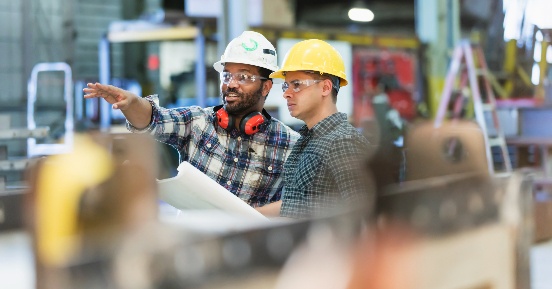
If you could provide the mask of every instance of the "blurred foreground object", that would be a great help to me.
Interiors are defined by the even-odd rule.
[[[138,135],[111,136],[98,134],[99,135],[77,135],[74,140],[74,146],[70,152],[43,158],[29,173],[29,192],[27,201],[28,225],[32,235],[35,254],[38,288],[67,288],[66,269],[73,264],[85,263],[112,254],[122,236],[155,221],[157,216],[155,175],[157,170],[153,140],[146,136]]]
[[[146,221],[154,219],[155,203],[148,185],[155,186],[154,178],[147,173],[141,175],[143,183],[137,188],[127,180],[120,180],[126,168],[120,161],[128,157],[115,157],[112,165],[114,174],[101,184],[114,184],[108,180],[118,180],[118,186],[99,185],[85,192],[102,191],[111,196],[129,196],[127,189],[134,190],[131,198],[117,200],[120,216],[98,206],[88,206],[86,222],[97,226],[83,226],[79,236],[89,236],[86,232],[100,232],[87,239],[101,246],[88,246],[89,242],[81,242],[82,249],[65,263],[49,267],[38,276],[42,288],[66,288],[169,289],[174,288],[229,289],[233,288],[318,289],[330,288],[425,289],[530,289],[529,251],[532,240],[532,180],[529,171],[518,171],[500,178],[490,175],[484,164],[484,148],[461,150],[476,163],[460,166],[453,162],[435,160],[426,156],[445,157],[451,154],[436,154],[434,146],[441,147],[441,141],[428,141],[427,134],[416,134],[419,138],[411,138],[409,148],[425,157],[417,166],[409,167],[422,171],[409,181],[387,187],[379,194],[377,204],[377,224],[369,224],[372,210],[361,209],[328,217],[298,221],[273,220],[253,226],[215,232],[198,228]],[[462,141],[481,138],[479,130],[467,125],[465,130],[439,130],[428,132]],[[136,207],[145,212],[144,218],[123,218],[136,215],[123,212],[136,212]],[[146,146],[133,140],[130,152]],[[139,174],[141,165],[128,173]],[[441,166],[439,171],[433,171],[432,165]],[[112,200],[106,197],[98,200]]]
[[[475,122],[466,120],[455,120],[457,121],[446,122],[437,127],[431,122],[424,122],[416,124],[410,129],[405,139],[405,149],[406,167],[405,180],[410,181],[469,172],[488,174],[486,158],[485,157],[485,142],[482,130]]]
[[[112,285],[116,288],[227,288],[299,288],[304,289],[313,288],[444,289],[465,288],[469,289],[492,288],[502,289],[529,288],[528,260],[531,236],[527,211],[529,180],[522,173],[515,179],[496,180],[477,173],[467,173],[403,183],[399,186],[390,188],[380,196],[377,227],[366,227],[366,212],[361,210],[331,217],[294,222],[276,222],[271,225],[215,235],[198,234],[192,230],[159,227],[128,235],[121,247],[112,258],[107,258],[96,267],[111,270],[104,271],[82,266],[72,266],[73,276],[88,276],[89,280]]]
[[[276,288],[320,288],[437,289],[530,288],[529,253],[531,242],[531,181],[524,172],[515,172],[511,178],[495,179],[481,173],[462,173],[413,181],[390,187],[380,196],[378,204],[378,224],[376,230],[368,230],[348,243],[332,226],[312,226],[308,231],[306,241],[296,248],[282,269]]]

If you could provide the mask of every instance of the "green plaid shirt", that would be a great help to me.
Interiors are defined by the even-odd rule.
[[[331,213],[338,209],[347,209],[351,206],[370,206],[373,202],[375,197],[366,185],[367,171],[367,159],[370,148],[369,144],[365,137],[354,128],[347,120],[347,115],[343,113],[335,113],[318,123],[310,130],[305,126],[300,130],[301,136],[293,148],[284,166],[284,191],[282,197],[282,204],[280,215],[284,217],[299,218],[313,217]]]

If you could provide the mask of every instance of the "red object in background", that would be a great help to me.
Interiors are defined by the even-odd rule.
[[[148,69],[151,70],[158,70],[159,68],[160,63],[159,56],[154,54],[148,56]]]
[[[358,127],[364,119],[372,119],[374,116],[371,101],[374,95],[378,93],[378,86],[383,84],[388,88],[387,92],[390,103],[400,114],[405,119],[413,119],[416,115],[416,104],[413,98],[412,92],[415,86],[416,55],[407,51],[390,51],[383,49],[378,49],[358,48],[353,50],[353,117],[354,125]]]
[[[399,112],[400,116],[407,120],[411,120],[415,118],[416,114],[416,105],[411,93],[405,90],[401,89],[391,90],[387,92],[388,97],[391,106]]]

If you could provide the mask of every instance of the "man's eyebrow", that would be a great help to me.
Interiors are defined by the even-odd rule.
[[[243,68],[245,69],[240,69],[236,72],[240,72],[244,73],[242,72],[253,73],[248,69]],[[230,72],[226,69],[223,69],[223,72]]]

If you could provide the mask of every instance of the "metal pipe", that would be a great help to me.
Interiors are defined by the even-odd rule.
[[[110,84],[110,77],[111,79],[110,70],[110,44],[107,35],[103,35],[99,43],[99,77],[100,83],[107,85]],[[110,104],[106,101],[100,101],[100,130],[104,131],[108,130],[111,122],[111,112],[112,108]]]

